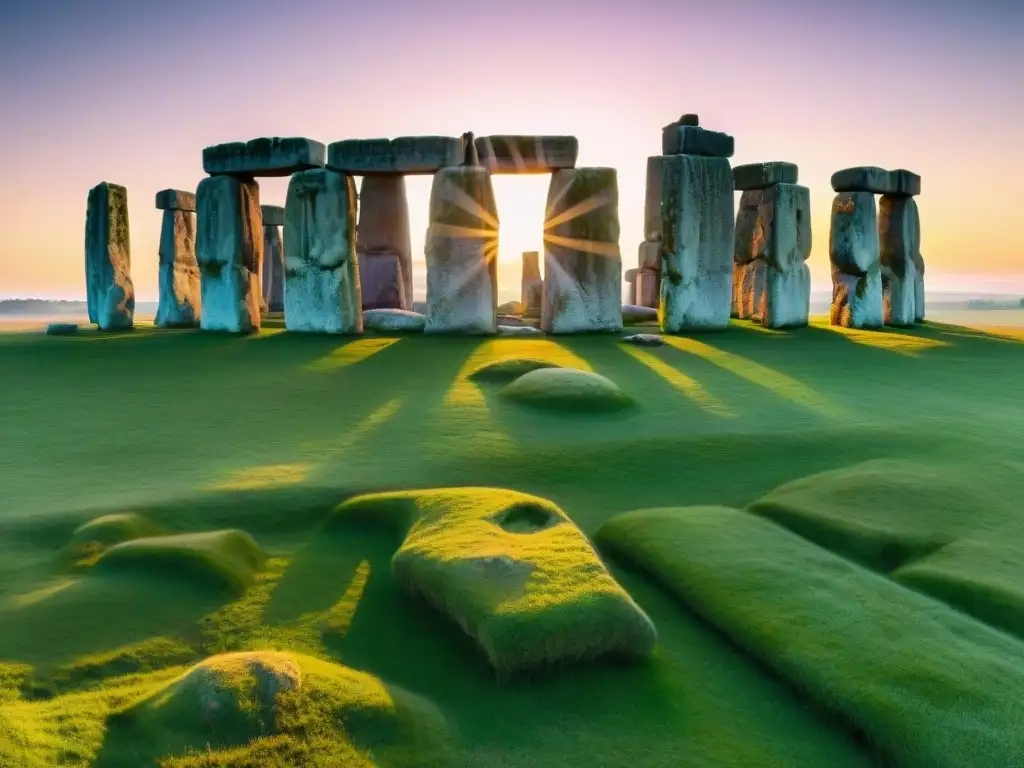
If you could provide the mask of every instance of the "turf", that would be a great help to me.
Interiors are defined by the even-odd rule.
[[[884,758],[840,717],[682,603],[645,572],[598,549],[613,576],[658,628],[654,655],[625,664],[602,659],[500,681],[477,647],[445,615],[407,594],[392,572],[397,534],[370,526],[333,536],[321,530],[339,503],[368,492],[465,486],[509,489],[550,500],[589,536],[609,517],[637,508],[710,504],[744,508],[803,478],[876,466],[893,473],[887,514],[875,516],[837,494],[814,507],[834,520],[859,519],[884,541],[925,541],[930,546],[881,557],[877,543],[856,552],[844,534],[825,542],[811,530],[832,530],[820,514],[801,534],[872,571],[887,586],[964,540],[1013,548],[1024,520],[1013,468],[1024,460],[1019,393],[1024,385],[1021,338],[937,324],[907,331],[855,332],[821,327],[772,333],[743,322],[716,336],[669,338],[666,347],[636,349],[609,337],[493,340],[370,335],[356,340],[287,334],[272,320],[259,335],[245,338],[140,327],[128,334],[104,335],[83,327],[76,336],[0,335],[0,765],[135,767],[118,748],[106,718],[183,674],[183,665],[233,651],[287,651],[354,668],[434,702],[450,723],[457,764],[480,766],[845,766],[876,765]],[[136,514],[168,536],[237,528],[252,535],[269,557],[240,594],[165,572],[77,570],[57,556],[83,523],[108,514]],[[508,358],[536,359],[607,376],[635,403],[623,411],[580,415],[529,408],[500,396],[501,384],[471,377],[483,364]],[[288,766],[286,738],[278,734],[204,758],[207,765]],[[955,573],[1016,592],[1023,587],[1012,560],[962,556]],[[852,651],[836,660],[850,670],[862,662]],[[998,619],[978,611],[975,626]]]
[[[407,591],[421,596],[451,618],[480,645],[489,662],[501,676],[552,666],[562,666],[602,656],[642,657],[652,652],[657,638],[653,624],[605,568],[585,537],[558,507],[541,498],[507,490],[488,488],[460,488],[373,494],[357,497],[341,505],[333,522],[337,525],[353,520],[366,521],[377,517],[400,530],[404,538],[391,563],[394,575]]]
[[[522,375],[504,387],[499,393],[505,398],[536,407],[568,411],[587,412],[615,411],[628,407],[632,402],[616,383],[601,375],[590,371],[562,368],[541,368]]]

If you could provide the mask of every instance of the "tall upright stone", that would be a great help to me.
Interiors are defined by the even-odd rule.
[[[410,309],[413,294],[411,248],[408,207],[404,175],[395,174],[364,175],[360,189],[356,251],[359,262],[363,309],[385,308]]]
[[[130,272],[130,234],[126,187],[104,182],[91,189],[88,194],[85,233],[85,263],[88,313],[90,322],[96,323],[101,330],[123,330],[133,327],[135,300],[134,288]]]
[[[810,292],[810,272],[806,263],[811,250],[810,190],[797,184],[797,167],[790,163],[774,162],[739,166],[733,170],[735,188],[742,191],[736,223],[733,274],[733,316],[752,320],[770,328],[802,327],[808,323]]]
[[[727,328],[732,306],[732,282],[734,226],[733,176],[729,159],[734,153],[734,139],[730,135],[701,128],[696,114],[687,114],[662,129],[662,155],[648,158],[645,210],[645,241],[656,245],[659,256],[658,291],[659,322],[664,332],[673,333],[694,330],[719,330]],[[646,287],[654,279],[644,282],[645,270],[641,270],[638,281],[638,303],[642,303]]]
[[[496,334],[497,281],[496,260],[499,221],[490,176],[485,168],[478,166],[444,167],[434,175],[430,196],[429,221],[425,250],[427,272],[426,333]]]
[[[352,177],[333,170],[317,168],[296,173],[291,178],[286,197],[284,235],[286,269],[285,308],[285,326],[288,331],[355,334],[363,332],[362,305],[359,271],[355,245],[356,193]]]
[[[638,248],[637,273],[635,280],[635,304],[646,307],[657,308],[660,302],[661,256],[661,243],[660,239],[656,241],[644,240]]]
[[[259,184],[254,180],[227,175],[205,177],[198,185],[196,195],[197,219],[196,253],[201,277],[201,297],[202,313],[200,327],[206,331],[221,331],[233,333],[250,333],[260,329],[260,273],[263,257],[263,226],[259,198]]]
[[[281,228],[284,223],[284,207],[264,205],[261,208],[263,219],[264,251],[261,285],[263,302],[266,311],[277,313],[284,312],[284,296],[285,264]]]
[[[635,268],[624,270],[623,277],[626,287],[626,297],[623,304],[633,305],[637,305],[637,277],[639,270]]]
[[[876,207],[873,191],[839,191],[832,205],[829,249],[833,287],[830,320],[833,325],[856,328],[877,328],[883,325],[883,308]]]
[[[920,323],[925,319],[926,308],[925,305],[925,290],[924,286],[925,264],[922,256],[920,250],[918,250],[915,259],[915,322]]]
[[[583,167],[552,172],[547,201],[545,228],[545,263],[541,329],[552,334],[591,332],[613,332],[622,330],[622,266],[619,242],[619,229],[617,172],[613,168]]]
[[[880,260],[883,274],[883,304],[885,325],[901,327],[910,326],[916,322],[917,264],[920,259],[920,228],[917,206],[913,197],[887,194],[880,197],[878,208],[878,227]]]
[[[523,314],[527,317],[540,317],[543,295],[543,280],[540,273],[539,252],[535,251],[530,251],[522,253],[521,301],[523,308]]]
[[[201,279],[196,253],[196,199],[194,193],[177,190],[164,190],[156,194],[156,207],[163,211],[159,250],[159,302],[154,324],[160,327],[199,327],[202,312]]]

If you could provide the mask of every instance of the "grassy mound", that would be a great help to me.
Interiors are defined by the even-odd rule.
[[[207,659],[187,670],[184,674],[114,714],[110,722],[114,732],[108,765],[137,752],[155,757],[175,757],[170,766],[320,765],[391,766],[435,765],[444,761],[447,749],[447,725],[434,705],[401,689],[390,688],[372,675],[301,654],[266,651],[221,654]]]
[[[996,543],[965,539],[953,542],[929,556],[896,570],[892,575],[895,580],[950,604],[989,624],[1024,638],[1024,552],[1019,548]]]
[[[63,554],[75,561],[94,561],[102,552],[110,547],[130,540],[158,535],[161,531],[154,523],[135,513],[117,513],[100,516],[85,523],[75,530]]]
[[[716,508],[639,510],[610,519],[598,530],[598,541],[653,574],[698,613],[823,706],[842,715],[894,764],[927,767],[1016,764],[1024,750],[1024,645],[930,599],[834,555],[761,518],[735,510]]]
[[[928,555],[955,540],[964,537],[995,538],[1022,532],[1018,509],[1020,466],[991,462],[964,472],[964,465],[933,462],[927,464],[897,460],[876,460],[811,476],[781,486],[748,507],[749,511],[769,518],[823,546],[888,573],[910,560]]]
[[[559,368],[543,368],[524,374],[502,389],[501,393],[504,397],[533,406],[572,411],[613,411],[622,409],[632,404],[631,399],[610,379],[589,371]]]
[[[552,368],[560,368],[557,364],[550,361],[528,358],[507,358],[491,361],[481,366],[469,374],[468,378],[481,381],[509,382],[533,371]]]
[[[254,576],[266,558],[256,541],[245,531],[229,529],[218,531],[141,538],[118,544],[106,550],[97,562],[96,567],[111,570],[128,567],[161,572],[169,571],[239,592],[244,591],[252,582]]]
[[[395,577],[408,591],[420,595],[448,616],[479,644],[493,668],[501,675],[607,655],[642,656],[652,651],[657,636],[652,622],[608,572],[586,538],[557,506],[543,499],[513,491],[488,488],[457,488],[364,495],[346,502],[338,509],[337,520],[382,518],[406,531],[404,541],[391,562]]]

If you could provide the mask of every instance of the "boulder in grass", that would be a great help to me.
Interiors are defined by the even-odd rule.
[[[647,334],[641,333],[627,336],[623,338],[623,342],[640,346],[661,346],[666,343],[663,337],[657,334]]]
[[[336,513],[336,521],[377,519],[401,530],[405,538],[392,560],[393,575],[406,590],[419,595],[458,625],[475,641],[500,677],[602,657],[641,657],[650,654],[657,640],[654,624],[607,570],[585,536],[557,506],[544,499],[510,490],[491,488],[446,488],[363,495],[343,503]]]
[[[533,326],[519,325],[497,325],[497,336],[516,337],[541,336],[545,335],[543,331]]]
[[[47,326],[46,331],[46,335],[70,335],[78,332],[79,328],[78,324],[72,323],[52,323]]]
[[[530,372],[517,379],[501,390],[500,394],[504,397],[533,407],[570,412],[605,412],[621,410],[630,406],[633,402],[612,380],[593,372],[569,368],[546,368]]]
[[[400,332],[417,333],[423,331],[425,324],[425,315],[415,312],[398,309],[371,309],[363,311],[363,324],[365,329],[380,332]]]
[[[657,322],[658,312],[656,307],[641,306],[632,304],[626,304],[622,306],[622,315],[623,323],[627,325],[639,323],[652,322]]]

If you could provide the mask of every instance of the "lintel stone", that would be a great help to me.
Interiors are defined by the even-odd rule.
[[[516,174],[547,173],[559,170],[575,168],[578,156],[579,142],[576,136],[540,135],[494,135],[475,138],[475,144],[481,166],[493,174]]]
[[[798,180],[798,168],[796,164],[779,161],[740,165],[733,168],[734,186],[737,191],[764,189],[779,183],[796,184]]]
[[[460,137],[436,136],[407,136],[398,138],[351,139],[334,142],[327,147],[327,167],[349,175],[362,176],[382,174],[433,175],[442,168],[462,165],[465,158],[464,140]]]
[[[876,194],[888,194],[892,192],[893,178],[889,171],[878,167],[863,166],[847,168],[836,172],[831,177],[832,189],[838,193],[845,192],[870,192]]]
[[[699,115],[695,113],[686,113],[681,116],[677,122],[678,125],[693,126],[699,126]]]
[[[280,206],[266,205],[261,205],[262,214],[264,227],[277,226],[284,226],[285,209]]]
[[[191,212],[196,212],[196,198],[193,192],[171,189],[165,189],[156,193],[155,202],[156,209],[161,210],[175,210]]]
[[[211,146],[203,149],[203,167],[205,172],[212,175],[227,175],[275,177],[289,176],[298,171],[325,166],[326,148],[322,143],[300,137],[271,137],[254,139],[247,142],[234,142]]]
[[[728,134],[709,130],[697,126],[674,123],[664,127],[662,134],[662,155],[678,155],[682,154],[713,157],[730,158],[734,153],[734,137]]]
[[[892,188],[892,194],[907,196],[916,196],[921,194],[921,177],[917,174],[905,169],[897,169],[890,172],[890,181]]]

